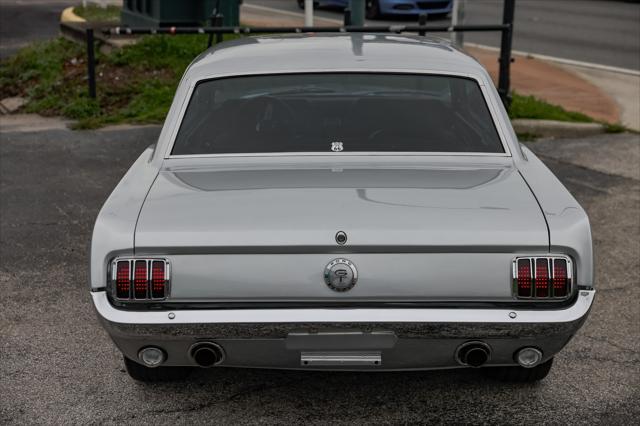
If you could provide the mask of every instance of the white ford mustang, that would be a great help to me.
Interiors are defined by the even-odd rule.
[[[99,318],[124,356],[127,369],[133,378],[147,381],[180,378],[196,367],[245,367],[382,371],[477,367],[509,380],[532,381],[546,377],[555,356],[583,324],[594,299],[592,246],[589,221],[580,205],[535,155],[520,145],[488,74],[475,60],[438,39],[400,35],[330,34],[248,38],[220,45],[196,58],[184,75],[157,143],[143,152],[107,200],[96,221],[91,250],[91,293]]]

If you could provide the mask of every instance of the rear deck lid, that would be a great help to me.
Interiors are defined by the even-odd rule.
[[[241,160],[226,158],[189,163],[185,160],[168,161],[151,188],[140,214],[135,235],[136,253],[186,253],[335,252],[338,246],[335,240],[336,231],[346,231],[348,240],[342,251],[408,252],[419,251],[447,252],[452,251],[478,252],[515,251],[530,249],[548,249],[548,234],[546,224],[534,196],[508,158],[477,159],[472,162],[450,159],[415,160],[363,157],[335,160],[324,157],[311,159],[287,158]]]

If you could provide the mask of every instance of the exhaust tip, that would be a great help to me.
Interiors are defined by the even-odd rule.
[[[476,368],[481,366],[488,362],[491,356],[491,349],[486,343],[479,341],[474,341],[470,342],[467,342],[459,346],[456,351],[455,358],[460,365],[474,367]]]
[[[215,343],[211,342],[200,342],[193,345],[190,350],[190,355],[197,365],[204,368],[209,368],[221,363],[224,359],[225,356],[222,347]]]

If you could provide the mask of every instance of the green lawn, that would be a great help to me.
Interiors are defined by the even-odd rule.
[[[88,97],[86,75],[87,64],[84,46],[61,38],[36,44],[22,50],[16,55],[0,63],[0,98],[11,96],[23,96],[29,99],[24,110],[45,115],[57,115],[77,120],[77,128],[93,128],[116,123],[161,123],[166,115],[179,80],[186,67],[207,45],[207,35],[186,35],[182,36],[151,36],[143,38],[139,43],[108,55],[98,54],[96,74],[98,96],[95,100]]]
[[[107,55],[97,53],[97,99],[90,99],[87,94],[86,67],[86,55],[84,46],[61,38],[35,44],[21,50],[15,55],[0,62],[0,99],[10,96],[22,96],[28,99],[24,111],[53,116],[63,116],[77,121],[76,128],[94,128],[117,123],[161,123],[166,115],[181,75],[190,62],[206,48],[208,36],[204,35],[183,35],[179,36],[144,36],[140,42]],[[530,96],[523,96],[514,93],[509,114],[511,118],[528,118],[580,122],[590,122],[595,121],[584,114],[569,111]],[[620,131],[621,127],[612,125],[610,131]]]
[[[509,109],[509,115],[511,119],[525,118],[530,119],[540,119],[573,122],[594,122],[595,120],[588,116],[580,112],[568,111],[559,106],[548,103],[533,96],[523,96],[513,92],[512,102]]]

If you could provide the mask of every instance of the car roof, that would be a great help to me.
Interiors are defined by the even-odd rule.
[[[193,61],[186,73],[186,78],[193,81],[225,75],[244,74],[258,74],[288,72],[337,71],[396,71],[400,72],[419,71],[474,75],[487,74],[481,65],[474,59],[451,45],[448,41],[437,37],[384,33],[317,33],[268,36],[244,37],[221,44],[204,52]]]

